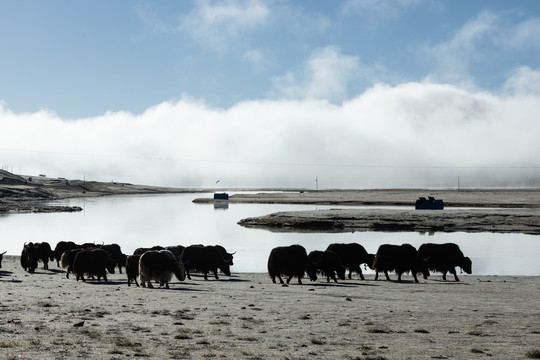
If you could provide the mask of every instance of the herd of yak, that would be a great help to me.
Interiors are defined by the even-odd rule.
[[[34,272],[40,260],[43,264],[44,269],[48,269],[48,262],[56,260],[58,266],[66,270],[66,277],[73,273],[77,280],[85,281],[85,276],[107,281],[107,272],[114,274],[116,266],[122,274],[122,267],[126,268],[127,282],[130,287],[133,281],[138,287],[137,277],[143,287],[152,287],[152,280],[169,289],[169,282],[174,274],[178,280],[191,279],[190,272],[203,273],[205,281],[211,271],[218,280],[218,269],[226,275],[230,276],[230,268],[233,264],[233,253],[229,253],[221,245],[207,246],[201,245],[137,248],[132,255],[123,254],[118,244],[85,244],[79,245],[70,241],[60,241],[53,250],[47,242],[25,244],[21,253],[20,262],[25,271]],[[285,284],[281,276],[287,277],[286,281],[288,285],[293,277],[297,277],[299,285],[306,272],[312,281],[317,281],[317,274],[325,276],[328,283],[332,278],[336,283],[338,278],[345,281],[346,270],[349,270],[348,279],[354,271],[364,280],[361,265],[367,266],[376,272],[375,281],[381,271],[389,281],[388,271],[397,273],[399,282],[403,273],[411,273],[416,283],[418,274],[422,274],[426,280],[430,270],[442,273],[445,281],[447,272],[453,274],[455,281],[459,281],[455,267],[459,267],[468,274],[472,274],[472,263],[470,258],[464,256],[458,245],[453,243],[439,244],[427,243],[420,246],[418,250],[410,244],[394,245],[385,244],[380,246],[375,254],[368,254],[364,247],[357,243],[335,243],[329,245],[325,251],[312,251],[308,254],[305,248],[300,245],[283,246],[272,249],[268,259],[268,273],[275,284],[277,277],[281,284]],[[5,252],[0,254],[0,269],[2,257]]]

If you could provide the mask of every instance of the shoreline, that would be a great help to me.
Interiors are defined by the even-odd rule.
[[[53,205],[51,201],[73,198],[119,195],[135,195],[188,193],[192,194],[212,192],[247,191],[231,195],[228,200],[216,200],[212,198],[195,198],[192,202],[200,204],[290,204],[339,206],[343,209],[281,212],[243,219],[238,223],[242,226],[280,232],[345,232],[364,231],[461,232],[486,232],[540,234],[540,189],[474,189],[452,190],[408,189],[332,190],[258,189],[202,189],[161,187],[112,182],[108,183],[74,180],[38,179],[29,184],[0,184],[0,214],[40,213],[81,211],[81,207]],[[446,210],[413,210],[416,198],[430,196],[444,201]],[[398,207],[395,209],[380,209],[376,207]],[[359,206],[364,206],[370,209],[354,209]]]
[[[540,189],[480,189],[462,190],[391,189],[387,190],[343,190],[245,194],[232,195],[228,201],[209,199],[195,199],[194,203],[227,203],[231,204],[252,203],[269,203],[326,205],[345,207],[340,209],[281,212],[243,219],[238,223],[243,226],[278,232],[344,232],[367,231],[458,232],[484,232],[540,234]],[[446,210],[414,210],[414,203],[419,196],[430,196],[444,200]],[[368,207],[368,209],[354,209],[355,205]],[[376,208],[394,206],[396,209]]]

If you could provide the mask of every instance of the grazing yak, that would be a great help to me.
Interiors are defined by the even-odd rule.
[[[2,253],[0,253],[0,268],[2,268],[2,263],[3,255],[6,254],[7,251],[6,251]]]
[[[73,273],[76,277],[77,281],[80,279],[85,282],[84,275],[97,276],[99,282],[102,276],[106,283],[107,281],[106,271],[108,271],[114,275],[116,263],[104,249],[83,249],[78,252],[75,257],[73,263]]]
[[[37,243],[31,243],[24,244],[21,254],[20,262],[25,271],[34,272],[38,265],[38,261],[42,261],[44,265],[44,269],[48,269],[48,264],[49,260],[54,260],[54,254],[50,246],[47,242]]]
[[[186,277],[191,280],[190,271],[198,271],[204,274],[204,279],[208,280],[207,274],[213,271],[215,279],[219,279],[217,272],[218,268],[227,276],[231,276],[230,265],[223,257],[222,253],[214,246],[190,245],[183,250],[181,257],[181,263],[183,263],[185,268]]]
[[[472,262],[469,257],[465,257],[457,244],[451,243],[440,244],[426,243],[420,246],[418,250],[418,255],[427,262],[428,269],[434,271],[443,273],[443,280],[446,280],[446,274],[449,272],[454,275],[455,281],[460,281],[456,273],[455,266],[459,267],[468,274],[472,274]]]
[[[24,244],[22,252],[21,251],[20,261],[22,268],[26,271],[33,273],[38,266],[38,263],[40,256],[38,248],[34,245],[35,244],[31,242],[27,244]]]
[[[141,285],[145,287],[153,288],[151,281],[152,280],[159,282],[160,286],[166,285],[164,286],[169,290],[169,282],[172,278],[173,273],[179,281],[183,281],[185,278],[185,274],[184,265],[177,262],[173,253],[168,250],[150,250],[141,255],[139,261],[139,274]]]
[[[43,242],[39,243],[34,243],[34,246],[37,248],[39,260],[41,260],[42,261],[44,265],[44,269],[48,269],[48,262],[50,261],[54,261],[54,253],[49,243],[47,242]]]
[[[421,259],[416,249],[411,244],[393,245],[385,244],[380,246],[375,256],[373,267],[376,272],[375,279],[376,281],[378,278],[379,272],[384,272],[387,280],[389,280],[388,271],[395,271],[398,275],[398,281],[401,281],[401,277],[402,273],[410,271],[414,278],[415,282],[419,283],[416,274],[421,272],[426,280],[429,275],[429,272],[425,260]]]
[[[337,254],[341,262],[349,271],[348,279],[351,279],[353,271],[358,273],[363,281],[364,277],[360,265],[363,264],[367,264],[373,270],[372,266],[375,255],[371,254],[368,254],[364,247],[357,243],[333,243],[328,246],[326,250],[331,251]]]
[[[139,260],[141,256],[142,255],[130,255],[128,256],[127,256],[125,265],[126,269],[126,273],[128,282],[128,286],[131,286],[131,281],[134,281],[137,287],[139,287],[139,285],[137,281],[137,277],[139,276]]]
[[[277,277],[282,285],[284,282],[281,275],[288,276],[287,285],[295,275],[298,279],[298,283],[302,284],[301,280],[306,271],[312,282],[317,280],[316,272],[316,267],[308,257],[307,253],[304,247],[300,245],[287,246],[277,247],[272,250],[269,256],[268,263],[268,272],[273,282],[276,283],[275,277]]]
[[[314,264],[318,272],[327,277],[327,282],[330,282],[331,277],[337,284],[336,273],[340,280],[345,280],[345,268],[342,264],[338,256],[333,251],[325,250],[327,251],[322,251],[314,250],[316,251],[311,251],[308,255],[309,260]]]
[[[69,278],[69,274],[73,272],[73,265],[75,257],[79,251],[85,250],[81,248],[75,248],[73,249],[66,250],[62,253],[60,261],[61,267],[62,269],[66,269],[66,278]]]
[[[56,244],[54,251],[54,258],[56,259],[57,265],[59,268],[61,266],[60,263],[62,255],[65,251],[74,249],[79,248],[80,248],[80,245],[78,245],[72,241],[61,241]]]
[[[126,255],[123,254],[119,245],[115,243],[111,244],[105,244],[100,246],[101,249],[105,250],[114,261],[119,270],[120,275],[122,272],[122,267],[125,265],[126,261]]]

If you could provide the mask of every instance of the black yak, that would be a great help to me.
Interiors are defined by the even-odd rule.
[[[78,245],[72,241],[61,241],[57,243],[53,252],[54,252],[54,258],[56,259],[57,265],[59,268],[61,266],[60,263],[62,255],[65,251],[74,249],[79,248],[80,248],[80,245]]]
[[[298,278],[298,283],[302,284],[301,280],[306,271],[312,282],[317,280],[315,265],[309,259],[306,251],[304,247],[300,245],[292,245],[288,246],[277,247],[271,250],[268,261],[268,272],[273,282],[276,283],[275,277],[277,277],[282,285],[284,282],[281,275],[288,276],[287,283],[288,285],[291,279],[295,276]]]
[[[219,279],[217,272],[218,268],[227,276],[231,276],[230,265],[223,257],[220,251],[215,246],[190,245],[183,250],[181,257],[181,261],[184,265],[187,279],[191,279],[190,274],[190,270],[198,271],[204,274],[204,279],[208,280],[207,274],[213,271],[215,279]]]
[[[364,247],[357,243],[333,243],[328,246],[326,250],[332,251],[337,254],[341,262],[345,267],[349,269],[349,273],[348,278],[351,279],[353,271],[358,273],[363,281],[364,277],[360,265],[362,264],[366,264],[372,269],[373,260],[375,256],[372,254],[368,254]]]
[[[122,272],[122,267],[125,265],[126,261],[126,256],[122,253],[121,248],[118,244],[114,243],[110,244],[106,244],[99,246],[104,250],[105,250],[114,261],[119,270],[120,275]]]
[[[169,282],[172,278],[173,273],[181,282],[185,279],[185,272],[183,264],[177,262],[173,253],[168,250],[150,250],[141,255],[139,261],[139,275],[142,286],[152,288],[151,279],[159,282],[161,286],[165,285],[166,288],[169,289]]]
[[[33,273],[38,266],[38,263],[40,255],[37,247],[34,246],[34,243],[31,242],[27,244],[25,243],[22,250],[20,258],[20,262],[23,269],[28,272]]]
[[[330,282],[330,277],[337,283],[336,273],[340,280],[345,280],[345,268],[342,264],[337,254],[332,251],[327,250],[323,251],[314,250],[316,251],[311,251],[308,255],[309,260],[314,264],[317,270],[323,275],[327,277],[327,282]]]
[[[142,255],[130,255],[128,256],[127,256],[125,265],[126,269],[126,273],[128,281],[128,286],[131,286],[131,281],[134,281],[137,287],[139,287],[139,285],[137,281],[137,277],[139,276],[139,260],[141,256]]]
[[[85,249],[79,248],[73,248],[75,249],[71,249],[63,251],[60,261],[61,267],[62,269],[66,269],[66,278],[69,278],[69,274],[73,272],[73,264],[76,256],[78,252],[83,250]]]
[[[384,272],[387,280],[389,280],[388,271],[395,271],[398,275],[398,281],[401,281],[401,277],[402,273],[410,271],[414,278],[415,282],[419,282],[416,275],[418,273],[422,273],[425,279],[430,275],[425,260],[421,259],[416,249],[411,244],[393,245],[385,244],[380,246],[375,256],[375,259],[373,265],[375,272],[376,270],[375,280],[378,279],[379,272]]]
[[[106,272],[115,273],[115,269],[116,263],[104,249],[83,249],[76,254],[73,263],[73,273],[76,277],[77,281],[80,279],[85,282],[84,275],[97,276],[98,281],[103,277],[104,281],[107,282]]]
[[[451,243],[440,244],[426,243],[421,245],[418,251],[419,256],[427,262],[428,269],[434,271],[443,273],[443,280],[446,280],[446,274],[449,272],[454,275],[455,281],[460,281],[456,273],[455,266],[459,267],[468,274],[472,274],[472,262],[469,257],[465,257],[457,244]]]

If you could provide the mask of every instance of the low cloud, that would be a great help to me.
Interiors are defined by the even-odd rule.
[[[99,117],[67,121],[48,111],[17,114],[0,105],[0,124],[3,130],[0,151],[4,164],[24,173],[107,181],[111,180],[158,185],[195,187],[212,186],[219,180],[222,186],[314,187],[316,177],[320,188],[345,187],[453,187],[459,175],[463,186],[540,186],[538,134],[540,129],[536,114],[540,113],[540,100],[537,88],[523,83],[526,74],[539,75],[537,70],[520,68],[508,79],[507,86],[513,90],[503,95],[479,91],[473,92],[452,85],[414,82],[397,85],[378,84],[350,100],[337,105],[324,100],[268,100],[241,102],[227,109],[217,109],[195,100],[186,98],[176,102],[163,102],[138,115],[125,112],[111,112]]]

